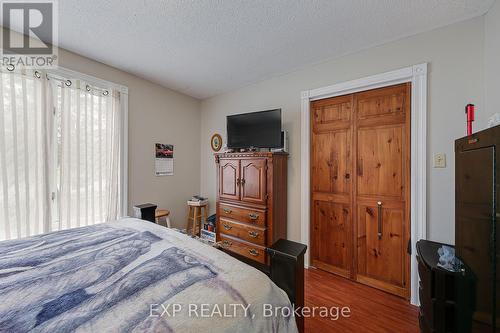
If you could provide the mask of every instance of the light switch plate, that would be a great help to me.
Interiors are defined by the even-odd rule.
[[[438,153],[434,155],[434,168],[446,168],[446,155],[443,153]]]

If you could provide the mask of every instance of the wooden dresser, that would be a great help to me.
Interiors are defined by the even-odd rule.
[[[286,239],[287,207],[287,153],[251,152],[247,153],[219,153],[214,155],[217,167],[217,239],[226,250],[235,253],[264,264],[268,264],[267,255],[265,249],[281,238]]]

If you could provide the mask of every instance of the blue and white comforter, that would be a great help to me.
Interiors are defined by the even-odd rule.
[[[0,332],[223,332],[297,332],[295,321],[292,316],[283,316],[278,307],[291,307],[286,294],[260,272],[207,245],[201,243],[175,231],[147,222],[135,219],[124,219],[115,222],[51,233],[20,240],[0,242]]]

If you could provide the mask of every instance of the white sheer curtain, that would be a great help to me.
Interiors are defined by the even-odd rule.
[[[13,72],[0,72],[0,236],[0,240],[23,237],[48,231],[50,223],[50,195],[48,172],[50,168],[48,154],[50,139],[47,131],[49,119],[47,119],[44,82],[32,75]]]
[[[121,214],[122,195],[121,191],[122,117],[120,105],[120,93],[111,89],[98,88],[78,79],[61,78],[38,72],[4,71],[0,72],[0,240],[20,238],[45,232],[93,224],[116,219]]]
[[[120,195],[119,187],[120,129],[120,119],[119,96],[117,92],[108,93],[104,95],[102,90],[93,90],[84,82],[73,80],[71,86],[57,84],[53,90],[55,94],[54,99],[56,114],[56,120],[59,130],[57,136],[58,150],[57,163],[60,170],[57,182],[59,205],[57,223],[55,227],[64,229],[98,223],[116,219],[119,211]]]

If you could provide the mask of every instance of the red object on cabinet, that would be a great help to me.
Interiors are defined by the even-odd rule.
[[[472,123],[474,120],[474,114],[475,108],[474,104],[467,104],[467,106],[465,108],[465,112],[467,116],[467,134],[468,136],[472,135]]]

